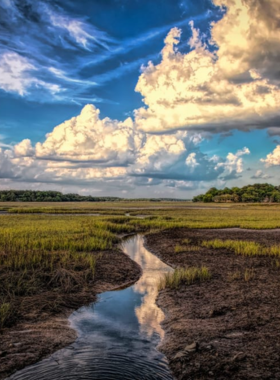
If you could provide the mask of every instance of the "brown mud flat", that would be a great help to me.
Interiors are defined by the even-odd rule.
[[[21,321],[14,326],[3,330],[0,334],[0,380],[4,379],[11,374],[27,366],[35,363],[61,348],[65,347],[73,342],[76,337],[75,331],[70,328],[67,319],[73,310],[96,300],[96,295],[101,292],[112,290],[125,285],[135,282],[141,275],[141,267],[133,261],[121,251],[117,250],[111,251],[103,252],[101,257],[97,260],[95,274],[95,280],[84,289],[76,293],[50,292],[45,292],[35,296],[25,297],[25,312]],[[57,302],[57,308],[52,307]]]
[[[280,379],[280,269],[272,257],[243,257],[223,249],[200,248],[195,251],[175,253],[175,244],[182,244],[182,239],[190,239],[193,245],[198,246],[203,240],[222,239],[247,240],[258,242],[267,246],[280,243],[280,230],[263,231],[230,229],[220,230],[206,230],[174,229],[148,235],[146,239],[146,247],[156,254],[165,262],[174,267],[197,266],[207,266],[213,276],[209,281],[188,286],[182,286],[175,290],[166,289],[158,296],[158,305],[167,313],[163,326],[166,333],[164,341],[160,348],[168,358],[172,370],[177,379],[244,379]],[[246,281],[244,275],[247,268],[254,277]]]

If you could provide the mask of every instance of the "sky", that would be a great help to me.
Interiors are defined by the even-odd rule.
[[[54,190],[97,196],[190,198],[214,186],[220,188],[260,183],[280,184],[280,0],[10,0],[0,0],[0,189]]]

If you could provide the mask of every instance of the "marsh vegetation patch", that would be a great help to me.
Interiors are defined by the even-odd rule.
[[[136,280],[141,274],[141,268],[116,247],[120,240],[115,234],[121,232],[128,232],[131,228],[124,224],[79,217],[62,217],[54,218],[34,216],[6,216],[1,219],[0,244],[0,379],[4,378],[13,371],[35,362],[58,349],[72,342],[75,338],[75,332],[69,329],[67,318],[70,312],[84,305],[94,301],[98,292],[109,290]]]
[[[279,295],[275,284],[279,281],[280,264],[278,231],[257,231],[266,228],[280,228],[280,206],[240,205],[222,207],[200,208],[199,213],[195,207],[165,202],[158,207],[141,202],[135,203],[123,202],[117,205],[109,202],[96,205],[84,203],[35,204],[16,203],[2,206],[12,212],[0,216],[0,278],[2,286],[0,290],[0,323],[2,327],[0,350],[1,375],[34,362],[72,341],[75,337],[66,324],[68,312],[94,300],[96,293],[129,283],[140,275],[140,268],[116,248],[122,236],[139,232],[156,233],[153,247],[164,261],[180,268],[163,287],[167,288],[163,294],[170,295],[170,305],[180,296],[185,303],[193,297],[193,292],[186,296],[190,290],[181,291],[188,288],[203,291],[201,304],[194,303],[195,317],[206,315],[205,319],[226,315],[233,306],[237,310],[243,310],[236,301],[255,293],[255,300],[249,300],[249,311],[251,301],[253,312],[260,301],[262,309],[270,302],[277,309]],[[261,321],[265,313],[271,313],[270,306],[261,313],[257,311]],[[187,316],[190,309],[174,316],[179,320],[180,315]],[[182,334],[189,330],[189,326],[182,324]],[[222,297],[228,291],[229,306]],[[235,227],[256,229],[241,231]],[[84,213],[101,215],[79,215]],[[278,319],[272,317],[273,324]],[[174,350],[180,349],[180,343]],[[145,215],[144,220],[138,215]]]

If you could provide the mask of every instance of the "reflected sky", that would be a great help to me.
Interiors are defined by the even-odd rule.
[[[149,252],[143,245],[143,236],[138,236],[130,241],[126,242],[124,250],[127,254],[143,268],[143,274],[139,281],[133,286],[133,291],[136,293],[141,295],[141,303],[139,306],[135,306],[135,313],[138,319],[140,326],[141,332],[146,334],[150,337],[154,334],[158,334],[162,339],[164,335],[164,332],[160,325],[164,318],[164,314],[161,309],[158,308],[155,301],[158,294],[158,290],[157,286],[160,278],[165,273],[171,270],[171,268],[165,264],[154,255]]]

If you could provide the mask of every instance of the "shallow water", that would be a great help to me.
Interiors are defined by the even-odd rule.
[[[165,356],[155,349],[165,335],[160,325],[164,317],[163,313],[157,306],[155,302],[158,293],[157,284],[160,277],[165,273],[172,270],[144,247],[142,236],[138,235],[123,242],[123,250],[142,267],[143,273],[139,281],[126,289],[102,293],[99,297],[97,302],[79,309],[70,316],[71,326],[78,332],[78,338],[73,344],[66,348],[58,351],[50,357],[15,374],[8,379],[17,380],[51,380],[62,379],[66,380],[77,379],[85,380],[90,379],[144,380],[155,379],[172,379]]]

